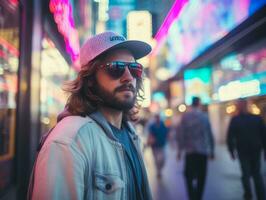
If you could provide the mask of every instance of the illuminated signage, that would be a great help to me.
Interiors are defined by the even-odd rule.
[[[239,81],[232,81],[225,85],[220,87],[218,90],[218,97],[220,101],[232,100],[235,99],[247,97],[256,95],[260,94],[260,81],[255,79],[253,80],[242,82],[238,80]]]
[[[151,103],[151,86],[150,79],[148,78],[144,78],[143,85],[143,93],[140,89],[140,94],[144,97],[144,101],[143,99],[141,106],[144,107],[149,107]]]
[[[185,70],[184,75],[185,95],[185,100],[186,104],[191,104],[192,98],[194,96],[200,97],[202,102],[202,103],[206,104],[210,102],[211,98],[210,96],[211,88],[211,72],[212,74],[211,68],[207,67],[205,68],[193,69]]]
[[[49,7],[51,12],[53,13],[55,22],[56,22],[58,30],[63,36],[66,44],[66,51],[70,54],[72,61],[73,61],[77,60],[79,53],[79,42],[78,33],[74,26],[74,21],[72,11],[72,7],[69,1],[70,0],[50,0],[50,2]]]
[[[108,2],[109,4],[108,0],[100,0],[102,1],[98,1],[98,6],[99,4],[98,9],[98,17],[99,19],[97,20],[102,21],[106,22],[107,21],[109,17],[107,12],[108,10]]]
[[[259,43],[260,46],[258,46],[251,52],[244,53],[246,51],[231,54],[226,56],[214,65],[212,90],[213,92],[212,97],[214,101],[224,101],[236,99],[245,97],[262,95],[266,95],[266,65],[264,64],[266,61],[266,51],[265,44]]]
[[[221,101],[225,101],[230,100],[247,97],[261,95],[265,95],[266,93],[266,72],[262,72],[262,73],[253,74],[249,76],[241,78],[238,80],[230,81],[229,83],[219,86],[217,94],[218,94],[218,98],[216,98],[216,100]]]
[[[128,39],[136,39],[150,43],[152,36],[152,18],[151,14],[147,11],[132,11],[128,13],[127,19]]]
[[[170,10],[162,24],[157,33],[155,36],[155,39],[157,43],[155,47],[152,52],[154,55],[158,52],[162,44],[165,40],[168,33],[169,29],[172,25],[172,23],[176,20],[185,4],[189,1],[187,0],[176,0]]]
[[[215,42],[219,40],[227,34],[251,15],[257,10],[266,4],[266,1],[258,0],[229,0],[231,1],[223,0],[219,1],[215,0],[190,0],[185,5],[179,15],[167,30],[166,45],[169,50],[165,58],[169,64],[167,66],[172,75],[176,74],[182,66],[186,65],[202,53]],[[239,63],[234,63],[233,67],[237,70],[240,70],[241,66]]]

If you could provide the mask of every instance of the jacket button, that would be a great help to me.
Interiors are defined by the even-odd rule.
[[[113,186],[109,183],[105,185],[105,189],[107,190],[110,190],[112,187]]]

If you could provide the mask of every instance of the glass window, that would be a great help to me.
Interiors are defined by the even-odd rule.
[[[13,1],[1,0],[0,3],[0,198],[8,187],[14,182],[15,176],[14,172],[15,172],[14,154],[15,150],[15,124],[16,106],[17,84],[17,80],[19,52],[19,14],[18,1]]]
[[[42,44],[43,49],[41,54],[42,58],[41,59],[41,133],[45,133],[56,124],[57,116],[59,113],[63,111],[67,98],[67,94],[62,90],[62,86],[65,81],[72,79],[75,74],[75,72],[72,67],[70,67],[58,50],[55,47],[52,41],[48,38],[44,38]]]

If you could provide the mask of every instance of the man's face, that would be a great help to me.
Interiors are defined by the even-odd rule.
[[[105,106],[118,110],[125,111],[130,109],[134,106],[136,99],[136,78],[134,78],[127,67],[126,67],[124,72],[122,76],[118,78],[111,77],[104,68],[97,70],[96,74],[97,86],[96,91],[98,96],[102,99]],[[116,61],[131,62],[135,62],[134,58],[130,52],[126,50],[114,50],[108,54],[106,58],[103,63],[108,63]]]

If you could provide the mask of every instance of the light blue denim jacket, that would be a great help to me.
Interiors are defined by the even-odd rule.
[[[126,169],[125,153],[121,145],[114,136],[106,120],[100,112],[96,112],[89,117],[71,116],[66,117],[59,122],[49,135],[40,151],[36,161],[33,179],[31,179],[32,188],[31,199],[38,200],[65,200],[72,199],[83,200],[81,199],[92,200],[96,199],[105,200],[128,200],[127,181],[128,179]],[[138,136],[135,133],[131,125],[126,123],[131,131],[130,136],[137,150],[143,173],[143,183],[146,193],[145,200],[152,199],[146,172],[141,154]]]

